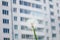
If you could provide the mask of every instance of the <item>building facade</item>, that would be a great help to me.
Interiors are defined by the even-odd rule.
[[[35,27],[36,35],[37,33],[38,40],[60,40],[60,0],[0,0],[0,40],[35,40],[33,30],[32,32],[32,27],[31,26],[27,21],[31,19],[35,19],[38,23]]]

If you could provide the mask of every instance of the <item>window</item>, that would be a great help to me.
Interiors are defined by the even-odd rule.
[[[33,2],[32,5],[32,7],[35,7],[36,6]]]
[[[19,20],[24,21],[24,18],[22,17],[19,18],[21,19]]]
[[[48,29],[46,29],[47,34],[48,33]]]
[[[25,1],[24,2],[25,7],[26,6],[30,6],[30,3]]]
[[[44,3],[46,3],[46,0],[43,0]]]
[[[2,12],[4,15],[8,15],[9,14],[8,10],[4,10],[3,8]]]
[[[17,17],[15,15],[14,17],[14,21],[17,21]]]
[[[24,10],[20,8],[20,13],[24,13]]]
[[[30,10],[25,9],[23,10],[25,14],[30,14]]]
[[[20,12],[20,13],[29,14],[31,13],[31,11],[26,9],[22,9],[21,7]]]
[[[20,5],[28,6],[32,6],[34,8],[42,9],[42,5],[31,3],[30,2],[22,1],[21,0],[19,1]]]
[[[19,1],[20,5],[23,5],[24,4],[23,1]]]
[[[34,37],[32,35],[26,34],[22,34],[21,36],[24,40],[25,38],[28,39],[32,39]]]
[[[24,1],[22,1],[20,0],[20,5],[30,6],[31,4],[31,3]]]
[[[43,20],[38,20],[40,19],[37,20],[39,24],[43,24]]]
[[[47,40],[49,40],[49,37],[47,37]]]
[[[32,7],[35,8],[43,9],[42,8],[42,6],[41,5],[32,3]]]
[[[29,30],[29,28],[27,26],[23,25],[21,25],[21,30]]]
[[[25,28],[25,26],[23,25],[21,25],[21,30],[24,30]]]
[[[10,40],[10,38],[4,38],[4,40]]]
[[[30,18],[21,17],[20,16],[20,20],[25,22]]]
[[[50,11],[50,14],[53,15],[54,15],[54,12]]]
[[[7,28],[3,28],[3,33],[9,33],[9,29]]]
[[[40,8],[41,10],[42,6],[37,4],[36,4],[36,8]]]
[[[45,23],[46,27],[48,25],[48,21],[46,21]]]
[[[21,37],[24,38],[25,38],[25,34],[22,34]]]
[[[17,30],[18,29],[18,25],[14,25],[14,29]]]
[[[59,13],[59,10],[57,10],[57,13]]]
[[[51,18],[51,22],[55,22],[55,19]]]
[[[57,8],[59,6],[58,2],[57,4],[56,2]]]
[[[52,26],[52,30],[56,30],[56,27],[54,26]]]
[[[52,0],[48,0],[51,1],[52,3]]]
[[[60,16],[58,16],[58,20],[60,20]]]
[[[59,22],[59,26],[60,28],[60,24]]]
[[[59,33],[60,35],[60,30]]]
[[[16,4],[16,0],[13,0],[13,3]]]
[[[46,10],[46,7],[44,7],[44,10]]]
[[[27,34],[26,37],[27,39],[31,36]]]
[[[13,12],[17,12],[17,8],[13,8]]]
[[[41,0],[37,0],[35,1],[39,1]]]
[[[44,40],[44,36],[38,36],[38,40]]]
[[[53,8],[53,5],[52,4],[48,5],[51,7],[49,8]]]
[[[9,19],[3,19],[3,23],[8,24],[9,24]]]
[[[57,36],[56,35],[54,32],[52,35],[53,38]]]
[[[4,1],[2,1],[2,5],[4,6],[8,6],[8,2]]]
[[[31,39],[32,37],[32,35],[26,34],[26,39]]]
[[[40,27],[36,28],[36,31],[43,32],[44,30],[44,28],[38,28]]]
[[[18,34],[15,34],[15,39],[18,39]]]

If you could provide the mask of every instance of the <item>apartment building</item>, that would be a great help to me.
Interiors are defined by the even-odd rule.
[[[27,21],[31,19],[35,19],[38,23],[36,26],[34,25],[37,37],[38,37],[38,40],[60,40],[60,0],[0,0],[0,40],[35,40],[34,33],[33,33],[31,25],[30,25]]]
[[[11,7],[10,0],[0,0],[0,40],[12,40],[12,26],[11,23],[12,25],[11,18]]]

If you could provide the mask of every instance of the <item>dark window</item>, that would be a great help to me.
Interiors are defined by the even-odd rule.
[[[25,3],[22,1],[19,2],[21,6],[22,5]]]
[[[8,24],[9,24],[9,19],[3,19],[3,23]]]
[[[3,32],[5,33],[9,33],[9,29],[7,28],[3,28]]]
[[[59,7],[59,5],[60,4],[56,3],[57,7]]]
[[[16,0],[13,0],[13,3],[16,4]]]
[[[44,7],[44,10],[46,10],[46,7]]]
[[[21,37],[24,38],[25,38],[25,34],[22,34]]]
[[[18,39],[18,34],[15,34],[15,39]]]
[[[50,8],[53,8],[53,6],[54,5],[50,4]]]
[[[36,8],[42,8],[41,5],[36,4]]]
[[[20,13],[29,14],[30,14],[31,11],[26,9],[20,9]]]
[[[24,13],[26,14],[30,14],[30,10],[26,10],[25,8]]]
[[[44,3],[46,3],[46,0],[43,0]]]
[[[60,20],[60,16],[58,16],[58,20]]]
[[[60,24],[59,22],[59,26],[60,28]]]
[[[46,29],[47,34],[48,33],[48,29]]]
[[[14,21],[17,21],[17,17],[15,15],[14,17]]]
[[[32,7],[35,7],[36,6],[33,2],[32,5]]]
[[[20,9],[20,13],[24,13],[23,9]]]
[[[54,15],[54,12],[50,11],[50,14],[53,15]]]
[[[39,1],[41,0],[37,0],[35,1]]]
[[[13,8],[13,12],[17,12],[17,8]]]
[[[59,13],[59,10],[57,10],[57,13]]]
[[[30,35],[27,34],[26,37],[27,39],[30,38]]]
[[[51,18],[51,22],[55,22],[55,19]]]
[[[10,38],[4,38],[4,40],[10,40]]]
[[[48,0],[51,1],[52,3],[52,0]]]
[[[8,15],[9,14],[8,10],[2,10],[2,12],[4,15]]]
[[[21,19],[19,20],[24,21],[24,18],[22,17],[19,18]]]
[[[41,5],[32,3],[32,6],[31,3],[30,2],[22,1],[20,0],[20,5],[29,6],[31,6],[35,8],[37,8],[39,9],[40,8],[41,10],[42,6]]]
[[[28,34],[22,34],[21,36],[24,40],[24,38],[28,39],[32,39],[33,36]]]
[[[52,34],[52,37],[56,37],[56,34]]]
[[[30,6],[30,3],[25,1],[24,2],[25,7],[26,6]]]
[[[49,37],[47,37],[47,40],[49,40]]]
[[[28,28],[29,27],[25,25],[21,25],[21,30],[27,30],[28,31],[32,29]]]
[[[32,3],[32,7],[35,8],[40,8],[41,10],[42,6],[41,5]]]
[[[56,2],[57,8],[59,6],[58,2],[57,4]]]
[[[21,21],[25,22],[30,18],[21,17],[20,18]]]
[[[16,29],[18,29],[18,25],[14,25],[14,29],[18,30]]]
[[[26,26],[22,25],[21,26],[21,30],[25,30]]]
[[[40,19],[37,20],[39,24],[43,24],[43,20],[38,20]]]
[[[20,5],[30,6],[31,4],[31,3],[24,1],[22,1],[20,0]]]
[[[4,6],[8,6],[8,2],[4,1],[2,1],[2,5]]]
[[[54,26],[52,26],[52,30],[56,30],[56,27]]]
[[[44,38],[44,36],[38,36],[38,40],[43,40]]]

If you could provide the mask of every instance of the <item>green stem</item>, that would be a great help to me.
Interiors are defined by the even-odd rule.
[[[36,40],[38,40],[35,30],[33,24],[32,27],[34,34]]]

